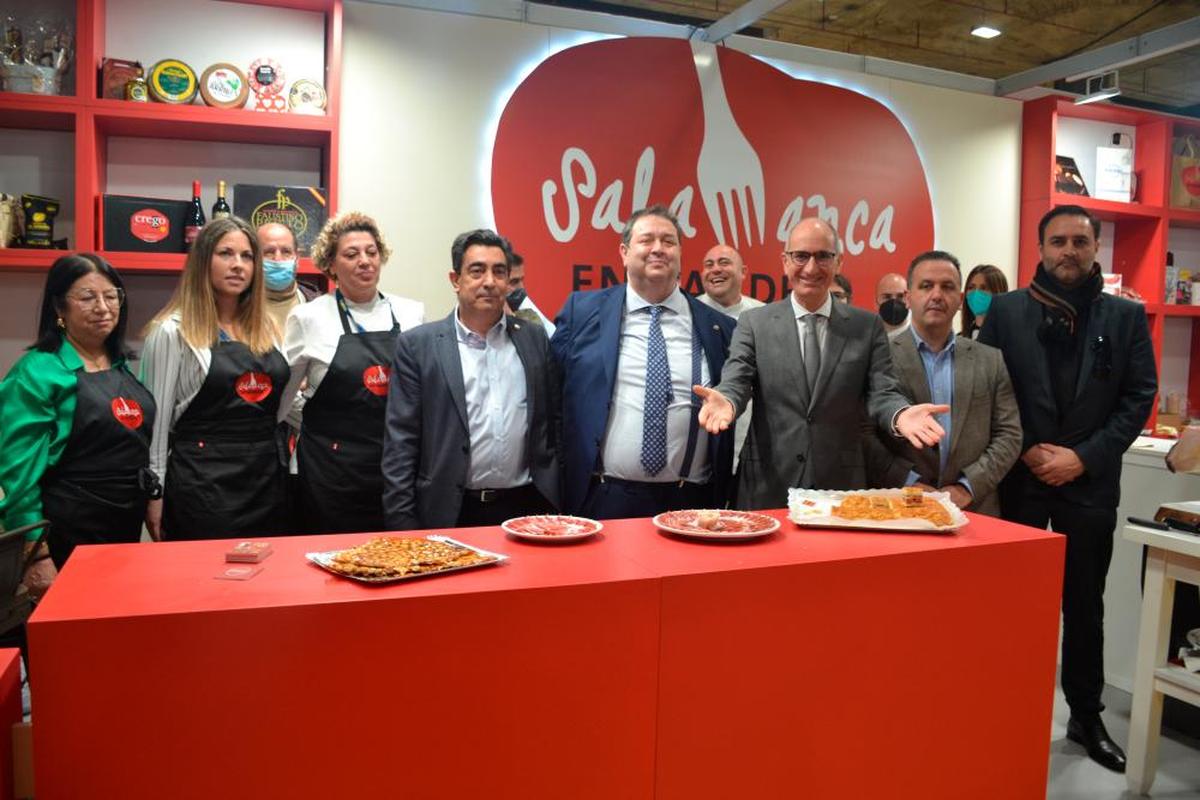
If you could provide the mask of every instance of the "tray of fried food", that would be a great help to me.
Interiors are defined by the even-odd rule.
[[[789,518],[798,525],[806,527],[867,529],[885,531],[924,531],[951,532],[967,524],[968,519],[945,492],[927,492],[915,487],[900,489],[837,491],[790,489],[788,498]]]
[[[306,558],[312,563],[339,576],[367,583],[387,583],[436,574],[443,574],[506,561],[508,556],[480,549],[446,536],[433,535],[421,537],[377,536],[358,546],[342,550],[306,553]]]

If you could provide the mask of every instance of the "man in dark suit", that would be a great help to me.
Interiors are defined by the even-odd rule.
[[[887,338],[879,316],[832,300],[829,287],[841,261],[836,234],[826,221],[809,217],[793,227],[781,262],[793,290],[788,298],[741,315],[719,385],[715,389],[695,388],[704,399],[700,420],[710,432],[725,431],[753,397],[752,421],[738,470],[737,505],[748,510],[786,506],[788,488],[843,489],[866,488],[866,475],[860,431],[864,412],[884,431],[908,438],[916,447],[933,446],[943,434],[933,415],[950,409],[929,404],[911,405],[897,390]]]
[[[503,313],[511,251],[508,241],[489,230],[476,230],[458,236],[453,244],[450,280],[459,302],[447,318],[408,330],[399,337],[389,388],[383,460],[385,517],[389,527],[398,530],[498,524],[509,517],[552,511],[559,502],[559,465],[556,438],[559,388],[547,338],[541,327]]]
[[[1123,454],[1141,430],[1150,413],[1157,388],[1154,356],[1145,312],[1142,305],[1102,293],[1101,269],[1095,261],[1101,224],[1080,206],[1060,206],[1045,214],[1039,225],[1039,248],[1042,260],[1029,287],[995,297],[978,340],[1002,350],[1017,398],[1024,433],[1021,458],[999,489],[1003,518],[1040,528],[1048,526],[1067,537],[1063,595],[1062,687],[1071,711],[1067,737],[1085,746],[1091,759],[1114,771],[1124,772],[1126,756],[1109,736],[1100,717],[1103,682],[1103,592],[1112,551]]]
[[[914,449],[906,440],[890,436],[872,436],[867,443],[878,455],[883,474],[874,478],[880,485],[890,487],[917,485],[929,491],[944,490],[958,507],[998,517],[1000,513],[997,486],[1019,457],[1022,433],[1016,400],[1002,355],[998,350],[955,335],[951,325],[962,303],[962,277],[958,260],[946,251],[929,251],[916,256],[909,266],[907,278],[911,328],[890,339],[894,367],[902,393],[913,402],[937,402],[951,406],[951,412],[938,417],[947,437],[935,448]]]
[[[719,379],[735,321],[680,291],[681,234],[678,222],[665,206],[654,206],[634,212],[624,229],[619,251],[627,273],[628,285],[571,294],[555,322],[556,328],[551,344],[561,370],[563,387],[564,508],[595,518],[650,516],[669,509],[719,507],[726,504],[732,452],[731,435],[709,436],[695,423],[700,401],[690,391],[694,384],[711,385]]]

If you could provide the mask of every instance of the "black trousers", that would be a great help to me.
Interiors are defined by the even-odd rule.
[[[1002,484],[1000,496],[1003,519],[1043,529],[1048,527],[1067,538],[1062,605],[1063,629],[1061,684],[1072,715],[1081,716],[1098,713],[1104,708],[1101,697],[1104,684],[1103,655],[1104,589],[1113,550],[1113,538],[1116,521],[1116,509],[1109,507],[1090,507],[1063,500],[1052,487],[1030,485],[1031,477],[1016,486]]]
[[[499,525],[509,519],[525,515],[554,513],[555,509],[531,483],[524,486],[495,491],[494,495],[489,493],[480,499],[479,492],[468,490],[464,492],[461,508],[456,527],[474,527]]]
[[[582,516],[600,520],[654,516],[665,511],[696,508],[712,508],[712,487],[707,484],[668,482],[659,483],[631,481],[618,479],[593,477],[581,509]]]

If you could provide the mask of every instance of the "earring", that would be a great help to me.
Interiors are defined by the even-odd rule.
[[[65,324],[63,319],[60,315],[56,321],[57,327],[60,329],[65,330]]]

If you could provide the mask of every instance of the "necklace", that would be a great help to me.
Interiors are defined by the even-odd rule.
[[[88,353],[85,348],[72,337],[68,335],[67,338],[70,342],[76,351],[88,372],[94,372],[106,370],[110,368],[110,360],[107,352],[101,350],[99,354]]]

